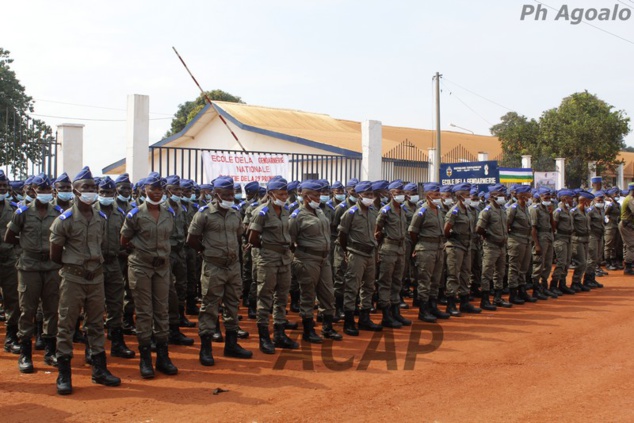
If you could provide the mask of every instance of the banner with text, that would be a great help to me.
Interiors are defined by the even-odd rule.
[[[535,179],[534,177],[535,184],[535,188],[546,187],[552,190],[562,189],[558,187],[557,184],[559,172],[535,172]]]
[[[287,179],[290,177],[290,156],[285,154],[267,154],[232,152],[224,152],[204,151],[202,155],[206,178],[208,183],[219,176],[229,176],[233,178],[234,182],[243,185],[251,181],[257,181],[261,183],[267,183],[272,176],[281,175]]]
[[[479,191],[484,190],[487,186],[497,184],[499,181],[498,161],[483,161],[481,162],[447,163],[440,165],[441,185],[453,185],[461,183],[469,183],[473,185],[477,185]]]

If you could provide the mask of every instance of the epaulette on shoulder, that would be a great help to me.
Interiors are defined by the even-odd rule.
[[[136,201],[132,201],[130,204],[130,205],[133,209],[138,208],[138,205]]]
[[[238,206],[241,208],[245,206],[245,204],[247,204],[246,200],[242,200],[244,201],[240,202]]]
[[[299,208],[295,209],[291,214],[290,217],[292,218],[296,218],[298,214],[299,214],[301,209]]]
[[[186,213],[187,211],[187,207],[183,204],[181,202],[181,207],[183,211],[184,212]]]
[[[198,212],[201,213],[208,209],[209,207],[210,206],[206,205],[202,207],[200,207],[198,208]]]
[[[239,206],[234,204],[231,208],[237,211],[240,211],[240,207]]]
[[[64,210],[61,206],[57,205],[55,205],[54,208],[58,213],[62,214],[64,211]]]
[[[591,212],[594,208],[595,207],[592,206],[588,207],[587,212]]]
[[[171,213],[174,218],[176,215],[175,211],[173,210],[171,206],[168,206],[167,209],[167,211]]]
[[[459,211],[458,208],[453,208],[452,210],[452,214],[457,215]]]
[[[59,219],[64,220],[65,220],[71,217],[73,213],[72,208],[71,208],[62,213],[59,217]]]
[[[264,206],[259,213],[260,216],[265,216],[267,214],[268,210],[269,210],[267,206]]]
[[[388,205],[387,205],[383,207],[382,206],[381,211],[384,215],[385,214],[391,210],[391,207]]]
[[[484,211],[490,211],[491,210],[491,206],[486,206],[484,209]]]
[[[11,207],[16,208],[20,206],[16,203],[11,201],[9,203]]]
[[[137,207],[136,207],[131,210],[130,211],[126,216],[128,218],[132,218],[139,212],[139,208]]]
[[[333,206],[331,201],[330,201],[326,203],[326,206],[330,208],[331,210],[335,210],[335,207]]]
[[[342,202],[335,207],[340,208],[345,210],[347,207],[347,206],[346,202]]]
[[[348,212],[350,214],[355,214],[358,209],[358,206],[354,206],[350,208]]]
[[[254,201],[256,202],[251,203],[250,207],[255,208],[259,206],[259,202],[258,201]]]
[[[426,207],[421,207],[419,211],[418,210],[418,215],[420,216],[424,216],[423,215],[426,211],[427,210]]]
[[[193,202],[189,204],[193,207],[193,208],[198,210],[201,207],[198,204],[198,203]]]
[[[540,204],[536,204],[532,205],[532,207],[537,209],[539,205]]]
[[[18,206],[18,207],[15,211],[15,213],[19,215],[28,210],[29,207],[25,205],[20,205],[22,206]]]
[[[108,220],[108,218],[106,214],[102,211],[101,210],[97,213],[106,220]]]
[[[575,207],[571,209],[571,212],[575,212],[577,209],[577,207]]]
[[[560,208],[558,208],[554,211],[558,212],[562,212],[562,209]]]
[[[511,206],[511,208],[512,208],[516,209],[517,207],[517,203],[513,203]]]
[[[120,207],[117,207],[117,210],[123,215],[125,215],[125,211]]]

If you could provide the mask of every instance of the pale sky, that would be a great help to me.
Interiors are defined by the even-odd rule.
[[[363,121],[371,118],[390,125],[430,129],[434,128],[434,103],[432,77],[437,71],[443,74],[441,128],[455,131],[451,124],[485,135],[508,109],[536,118],[574,92],[587,90],[631,116],[634,112],[631,76],[634,60],[634,16],[625,21],[589,22],[598,28],[554,19],[557,12],[549,9],[546,21],[520,20],[523,5],[539,6],[535,1],[502,0],[478,2],[472,0],[416,1],[337,0],[131,1],[86,2],[76,1],[24,0],[4,3],[0,28],[0,47],[10,50],[14,69],[29,95],[36,99],[35,114],[63,118],[39,117],[52,126],[67,122],[84,124],[84,160],[98,175],[103,167],[125,156],[125,111],[127,94],[149,94],[151,115],[150,144],[162,139],[179,104],[195,98],[199,92],[171,49],[175,45],[205,90],[222,89],[240,97],[249,104],[325,113],[335,118]],[[545,0],[551,7],[620,8],[634,7],[632,0],[571,0],[567,2]],[[627,136],[626,142],[634,146],[634,135]],[[77,118],[115,121],[82,121]]]

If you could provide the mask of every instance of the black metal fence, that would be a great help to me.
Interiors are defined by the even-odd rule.
[[[420,183],[429,181],[429,160],[428,155],[418,148],[407,139],[393,149],[386,153],[382,160],[382,178],[390,181],[398,179],[405,181],[417,182]]]

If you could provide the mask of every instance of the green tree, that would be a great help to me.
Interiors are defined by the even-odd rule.
[[[542,151],[554,157],[566,157],[566,183],[570,186],[578,186],[588,178],[588,162],[597,162],[597,175],[606,172],[614,172],[616,167],[622,162],[616,159],[620,151],[625,147],[624,138],[630,131],[629,119],[622,110],[615,110],[613,106],[600,99],[596,95],[583,91],[572,95],[563,99],[559,107],[545,111],[540,119],[540,139],[542,143]]]
[[[528,118],[515,112],[510,112],[501,117],[501,122],[490,128],[491,133],[500,140],[504,157],[502,165],[510,167],[521,167],[521,156],[536,153],[535,148],[538,143],[539,129],[539,125],[537,121]]]
[[[32,98],[26,94],[25,87],[21,85],[10,65],[14,61],[10,57],[10,52],[0,47],[0,166],[10,165],[13,178],[25,178],[29,162],[38,165],[42,160],[42,151],[55,142],[50,127],[40,120],[31,118],[28,114],[34,111],[34,103]]]
[[[204,96],[201,94],[193,101],[188,101],[179,105],[171,124],[170,130],[167,131],[164,137],[167,138],[179,132],[200,112],[207,102]],[[240,103],[244,104],[241,98],[218,89],[211,91],[205,92],[211,101],[220,101]]]

